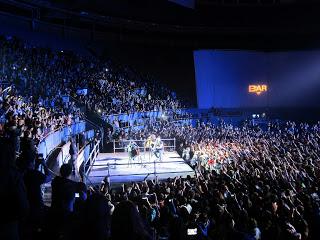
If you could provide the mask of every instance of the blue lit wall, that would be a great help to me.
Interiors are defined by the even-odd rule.
[[[320,65],[320,51],[309,51],[277,52],[269,53],[250,51],[230,51],[200,50],[194,52],[194,58],[196,81],[198,108],[205,108],[215,107],[220,108],[239,108],[262,107],[299,107],[306,106],[311,107],[320,106]],[[259,95],[248,93],[248,84],[268,84],[268,92]]]

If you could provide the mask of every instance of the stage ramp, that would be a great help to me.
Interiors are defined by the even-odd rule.
[[[180,157],[176,151],[165,151],[163,154],[163,158],[161,162],[160,160],[150,152],[143,153],[137,158],[129,164],[129,156],[127,152],[105,153],[99,153],[95,162],[92,166],[89,176],[89,181],[93,184],[98,184],[107,176],[109,176],[111,183],[123,183],[135,181],[142,181],[145,179],[154,179],[157,174],[159,180],[163,179],[172,178],[178,176],[186,177],[187,175],[194,176],[194,170]]]

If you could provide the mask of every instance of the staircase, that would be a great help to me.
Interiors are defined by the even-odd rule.
[[[71,96],[69,96],[75,103],[78,108],[85,114],[85,118],[84,120],[94,129],[99,131],[101,135],[101,146],[103,147],[99,148],[103,151],[105,151],[104,136],[104,134],[108,128],[113,128],[110,124],[106,123],[98,113],[90,109],[84,104],[75,98]]]

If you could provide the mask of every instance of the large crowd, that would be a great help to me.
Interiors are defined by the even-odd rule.
[[[0,37],[0,64],[2,68],[0,72],[0,80],[16,84],[17,87],[26,94],[38,97],[44,102],[51,103],[58,96],[70,96],[76,98],[80,103],[97,112],[103,116],[111,114],[152,111],[157,110],[177,109],[183,107],[183,104],[177,99],[176,94],[162,84],[155,80],[137,73],[130,68],[110,61],[103,61],[90,56],[81,56],[72,52],[58,51],[32,46],[14,37]]]
[[[190,204],[193,210],[201,201],[200,214],[205,214],[209,225],[207,231],[201,231],[201,224],[196,224],[201,236],[206,239],[319,239],[319,206],[320,202],[318,186],[319,182],[320,130],[320,121],[312,126],[305,123],[297,124],[293,122],[282,123],[278,122],[270,123],[262,128],[245,123],[241,126],[233,126],[222,122],[218,126],[210,123],[199,123],[195,127],[167,121],[161,121],[156,123],[151,123],[141,130],[125,133],[120,137],[126,139],[146,139],[151,133],[164,138],[170,138],[175,137],[179,143],[178,151],[184,159],[194,166],[198,176],[196,178],[180,180],[187,185],[187,189],[198,197],[189,199],[189,192],[179,192],[181,188],[176,189],[178,195],[173,199],[179,203],[179,197],[183,197],[186,205]],[[199,212],[190,212],[188,216],[197,222]],[[169,184],[170,180],[162,184]],[[190,180],[193,184],[190,188]]]
[[[23,140],[30,139],[33,143],[32,149],[48,134],[66,125],[70,125],[73,123],[78,122],[82,119],[83,115],[77,107],[71,102],[67,103],[63,103],[62,99],[57,97],[56,99],[49,104],[44,102],[40,99],[36,99],[31,96],[21,96],[13,85],[5,89],[9,91],[3,92],[1,87],[0,92],[1,97],[0,104],[0,136],[9,138],[14,144],[15,152],[18,153],[23,152],[21,148]]]
[[[33,239],[33,237],[57,239],[152,239],[156,236],[163,239],[314,239],[319,239],[320,209],[319,186],[320,123],[312,125],[289,122],[282,124],[277,123],[271,124],[263,130],[257,126],[244,125],[237,127],[222,123],[217,126],[210,123],[199,123],[196,127],[180,125],[164,122],[144,128],[143,134],[156,133],[162,136],[175,136],[181,139],[180,154],[184,155],[187,148],[191,149],[187,158],[195,165],[195,176],[186,178],[176,177],[172,179],[147,181],[124,184],[119,187],[112,187],[107,176],[100,186],[90,186],[70,180],[71,166],[66,164],[61,167],[60,174],[52,180],[52,204],[50,208],[45,207],[34,186],[32,192],[28,191],[31,186],[25,172],[24,179],[28,199],[37,200],[36,206],[32,206],[33,212],[20,220],[26,239]],[[42,180],[35,185],[37,189],[48,179],[47,173],[42,173]],[[130,138],[144,138],[141,132],[130,132]],[[21,186],[14,189],[22,191]]]
[[[222,122],[216,125],[199,121],[195,126],[165,119],[158,121],[147,121],[143,128],[131,128],[127,131],[122,130],[114,135],[110,128],[107,138],[143,140],[152,134],[165,138],[176,138],[178,143],[178,153],[195,168],[195,176],[178,177],[161,180],[156,179],[113,186],[107,176],[97,187],[73,180],[72,167],[69,163],[61,165],[59,174],[55,175],[48,169],[45,159],[38,156],[36,147],[39,140],[51,131],[80,120],[84,117],[74,101],[64,101],[64,95],[72,96],[92,109],[105,114],[155,110],[177,109],[183,106],[170,91],[154,82],[149,82],[139,78],[130,68],[79,56],[73,53],[59,52],[32,47],[14,38],[0,39],[0,79],[9,84],[10,92],[0,88],[0,114],[1,118],[0,157],[0,210],[1,214],[0,239],[68,239],[134,240],[163,239],[182,240],[186,239],[229,240],[284,240],[320,240],[320,194],[319,190],[320,122],[313,124],[289,122],[273,122],[263,127],[247,123],[237,126]],[[50,182],[52,190],[51,207],[45,205],[42,192],[42,185]]]

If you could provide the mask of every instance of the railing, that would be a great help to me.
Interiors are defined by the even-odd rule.
[[[88,176],[94,164],[100,150],[99,145],[100,147],[100,140],[99,140],[95,142],[93,148],[90,152],[88,157],[87,157],[83,154],[79,157],[83,158],[81,160],[79,159],[81,162],[79,165],[78,171],[79,175],[84,183],[86,183],[86,180],[88,180]],[[89,146],[90,148],[91,143],[89,143],[85,146]],[[84,153],[84,150],[83,152]],[[78,159],[77,160],[78,162]]]
[[[74,165],[76,172],[76,176],[82,178],[81,167],[82,169],[83,164],[87,158],[88,154],[89,155],[91,142],[88,142],[80,149],[77,155],[77,157],[74,163]]]
[[[67,140],[70,136],[78,134],[85,131],[85,123],[84,121],[80,121],[80,122],[72,124],[72,125],[59,128],[45,135],[40,141],[38,145],[38,153],[42,153],[44,158],[45,160],[52,150],[53,150],[62,142]]]
[[[96,183],[96,180],[92,180],[93,179],[108,177],[113,178],[120,178],[128,176],[134,181],[139,181],[144,178],[145,179],[152,175],[155,179],[163,174],[193,174],[193,171],[189,170],[180,171],[174,169],[171,171],[159,171],[159,165],[173,163],[178,164],[185,165],[185,162],[180,159],[180,157],[178,161],[175,157],[171,157],[162,162],[160,157],[154,157],[152,151],[145,151],[144,154],[149,154],[149,157],[145,155],[138,154],[131,162],[128,154],[128,161],[123,161],[123,157],[115,157],[106,162],[107,163],[100,162],[97,164],[93,164],[94,167],[106,169],[106,173],[103,169],[100,174],[92,174],[90,177],[92,181]],[[132,172],[128,173],[127,171],[122,172],[120,171],[113,171],[119,167],[128,166],[140,166],[145,170],[132,173]],[[175,147],[175,139],[163,139],[163,141],[169,140],[173,142],[174,144],[170,146],[164,146],[172,149]],[[168,153],[168,151],[164,151],[162,154],[162,160]],[[146,140],[138,140],[134,142],[144,143]],[[115,149],[125,149],[125,147],[119,147]],[[144,147],[138,147],[141,149],[147,149]],[[179,165],[175,168],[179,169]],[[127,140],[123,142],[128,142]]]
[[[56,159],[57,162],[59,167],[63,164],[68,162],[69,161],[71,156],[70,157],[69,151],[71,143],[69,140],[68,142],[61,147],[57,147],[56,149],[60,149],[60,151]]]
[[[113,143],[114,154],[116,151],[121,150],[125,151],[128,145],[131,141],[134,141],[138,145],[140,152],[141,150],[142,149],[145,154],[147,152],[146,141],[148,140],[144,139],[146,140],[126,140],[118,141],[114,140]],[[176,140],[175,138],[172,138],[168,139],[161,139],[161,140],[164,144],[164,150],[173,151],[175,151],[176,147]],[[169,145],[172,144],[174,145]]]
[[[161,172],[157,172],[156,164],[159,163],[157,160],[155,160],[150,163],[152,163],[154,167],[153,172],[143,173],[139,173],[121,174],[110,174],[110,171],[111,167],[115,167],[121,165],[129,165],[127,164],[114,164],[116,163],[110,164],[110,163],[99,165],[100,167],[102,166],[106,166],[108,170],[108,174],[106,175],[96,175],[90,177],[92,178],[103,178],[107,176],[110,177],[116,177],[133,176],[146,176],[146,178],[151,175],[155,176],[154,177],[155,180],[157,176],[161,176],[163,174],[178,174],[194,172],[195,171],[171,171]],[[186,164],[182,162],[180,163],[175,162],[175,163],[180,164]],[[88,177],[85,178],[89,179]],[[173,163],[173,162],[174,161],[170,162]],[[138,181],[140,181],[139,179]]]
[[[85,164],[89,164],[89,168],[85,171],[85,174],[88,175],[91,170],[92,166],[94,163],[98,155],[100,150],[99,151],[99,147],[100,139],[94,146],[94,147],[89,156],[86,162],[85,163]]]
[[[2,91],[2,96],[5,98],[8,93],[12,90],[12,86],[10,86],[6,88]]]
[[[146,150],[148,149],[145,145],[146,140],[134,140],[137,144],[139,148],[143,150],[144,154],[144,159],[146,159],[146,154],[149,153],[149,161],[143,161],[142,162],[141,157],[139,162],[132,162],[133,165],[138,164],[140,165],[153,164],[153,172],[151,172],[147,173],[148,177],[151,173],[156,178],[157,174],[161,174],[162,173],[157,173],[156,164],[158,161],[154,159],[152,162],[151,157],[151,152]],[[99,141],[95,146],[90,155],[87,161],[84,165],[85,166],[87,166],[87,163],[90,163],[87,170],[84,166],[83,175],[83,180],[89,179],[88,176],[93,166],[97,155],[99,151],[98,146],[99,148]],[[121,150],[125,151],[129,142],[133,140],[124,140],[122,141],[113,141],[114,150],[114,154],[117,150]],[[108,172],[107,176],[111,176],[115,177],[120,176],[128,176],[125,174],[110,175],[110,169],[112,168],[116,168],[116,166],[121,165],[126,165],[129,163],[116,163],[116,162],[112,164],[109,163],[105,164],[99,164],[99,166],[106,166],[108,170]],[[170,142],[174,145],[166,144],[164,144],[164,148],[163,150],[167,149],[173,151],[176,149],[176,140],[177,139],[174,138],[170,139],[162,139],[163,142]],[[145,173],[137,173],[135,174],[129,174],[132,175],[145,175]],[[124,146],[118,147],[116,147],[117,143],[122,144],[124,144]],[[177,161],[166,161],[166,163],[175,162]],[[96,177],[106,177],[104,176],[93,176]],[[172,173],[179,173],[177,172],[169,172]]]
[[[170,116],[170,115],[175,113],[178,114],[186,113],[187,111],[187,109],[171,109],[167,110],[161,110],[138,112],[128,113],[114,114],[110,114],[103,117],[101,116],[106,122],[106,120],[110,122],[111,122],[115,120],[128,121],[126,122],[132,121],[143,118],[151,118],[149,119],[159,118],[163,116]]]
[[[140,119],[141,121],[137,122],[139,123],[135,125],[123,126],[125,127],[120,127],[120,130],[123,130],[127,132],[130,129],[140,130],[140,129],[144,128],[146,124],[147,124],[149,119]],[[188,118],[182,118],[174,119],[169,123],[177,123],[186,124],[190,124],[194,125],[195,121],[195,120],[199,118],[195,118],[192,117]],[[151,122],[149,122],[153,124],[156,123],[161,122],[161,120],[159,119]]]

